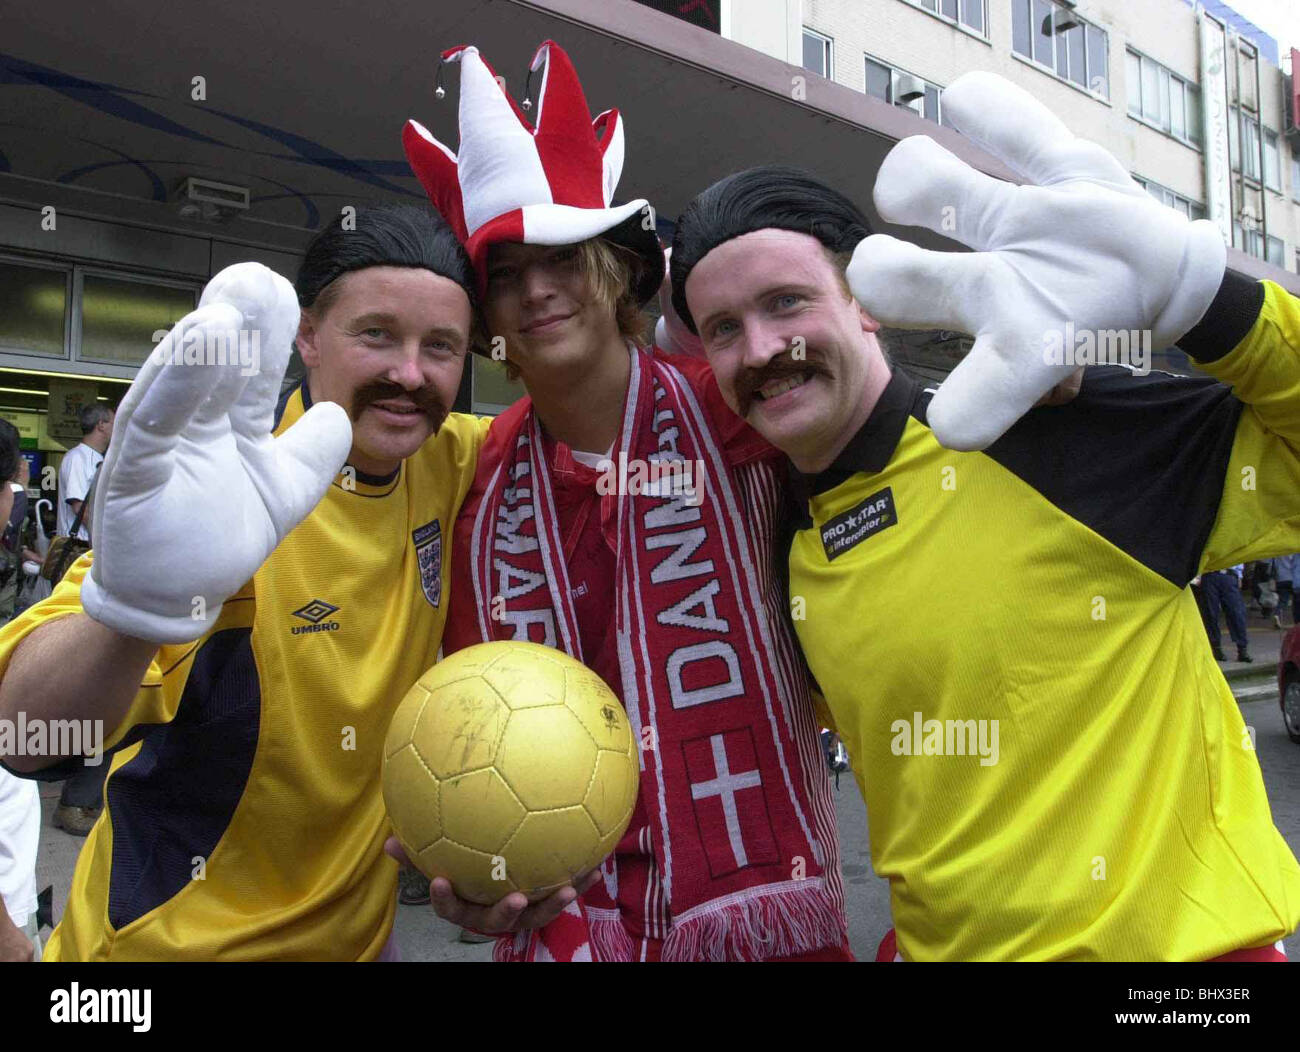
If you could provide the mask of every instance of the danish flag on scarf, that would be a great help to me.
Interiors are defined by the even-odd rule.
[[[751,865],[769,865],[780,861],[776,840],[770,821],[752,731],[747,727],[691,739],[682,744],[695,813],[712,877],[719,878]],[[757,794],[760,807],[737,807],[738,800],[745,793]]]

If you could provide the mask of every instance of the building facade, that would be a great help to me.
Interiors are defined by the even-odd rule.
[[[879,223],[870,198],[871,179],[891,145],[906,135],[926,131],[958,155],[997,176],[1009,173],[945,125],[940,90],[967,69],[1001,72],[1044,100],[1072,129],[1110,148],[1153,195],[1190,215],[1216,217],[1238,248],[1232,265],[1300,289],[1300,161],[1285,98],[1290,85],[1275,43],[1215,0],[1204,17],[1186,0],[729,0],[460,0],[454,6],[371,0],[363,19],[348,5],[329,7],[288,0],[271,16],[260,0],[229,0],[219,7],[125,4],[70,36],[59,13],[37,9],[8,21],[0,53],[0,365],[0,414],[16,423],[37,468],[52,468],[76,441],[76,408],[90,400],[115,405],[162,333],[193,307],[207,278],[234,261],[257,259],[293,280],[308,239],[343,208],[376,201],[425,201],[400,152],[401,121],[417,116],[444,142],[456,143],[456,79],[440,104],[432,92],[437,55],[454,43],[479,43],[518,98],[525,94],[527,63],[539,41],[553,37],[570,51],[594,112],[619,106],[629,133],[620,199],[649,197],[669,238],[673,218],[700,189],[733,170],[768,161],[797,161],[858,201],[879,228],[931,247],[953,247],[938,236]],[[494,413],[520,394],[494,363],[476,359],[467,370],[458,409]],[[904,360],[931,376],[943,375],[964,351],[959,334],[907,336]],[[1209,86],[1204,24],[1220,29],[1222,79]],[[1206,97],[1220,100],[1214,134],[1207,136]]]
[[[1279,55],[1277,42],[1220,2],[1194,5],[1185,0],[899,0],[804,0],[796,2],[733,3],[736,35],[768,48],[776,25],[790,31],[792,11],[799,9],[800,62],[805,68],[894,105],[912,109],[920,119],[944,124],[940,90],[964,72],[979,69],[999,73],[1037,96],[1075,132],[1108,148],[1155,198],[1193,217],[1220,220],[1235,247],[1280,268],[1300,273],[1300,132],[1296,126],[1290,55]],[[1215,216],[1209,207],[1217,189],[1224,199]]]

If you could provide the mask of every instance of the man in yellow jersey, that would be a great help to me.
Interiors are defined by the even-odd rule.
[[[1292,551],[1300,538],[1300,303],[1276,285],[1229,272],[1220,234],[1157,204],[1100,147],[1080,141],[1029,95],[989,73],[961,77],[943,97],[952,122],[1026,178],[1019,188],[976,172],[922,136],[899,143],[879,172],[874,200],[885,219],[953,233],[977,252],[936,253],[868,233],[862,213],[842,195],[791,169],[755,169],[729,177],[703,193],[679,219],[672,258],[674,305],[701,338],[724,395],[745,420],[791,456],[806,488],[806,514],[790,552],[790,589],[799,638],[848,748],[868,807],[873,868],[890,882],[898,953],[907,960],[1282,960],[1281,940],[1300,924],[1300,866],[1273,824],[1252,737],[1211,654],[1188,582],[1205,570]],[[1087,369],[1077,398],[1065,405],[1030,409],[1066,373],[1090,334],[1136,330],[1139,347],[1180,345],[1210,377],[1185,378],[1106,365]],[[969,331],[976,346],[936,395],[888,362],[875,335],[881,324]]]
[[[0,717],[30,729],[57,720],[102,721],[105,749],[113,755],[104,812],[79,859],[68,906],[47,947],[48,959],[391,959],[397,866],[383,852],[387,823],[379,785],[381,748],[389,718],[407,689],[436,659],[447,605],[449,554],[445,538],[471,480],[486,422],[448,412],[460,381],[474,320],[474,286],[468,260],[447,225],[426,209],[359,209],[354,230],[336,220],[309,246],[295,290],[257,263],[234,266],[211,280],[196,311],[182,320],[147,362],[123,402],[94,503],[95,550],[77,562],[56,592],[0,632]],[[15,772],[55,778],[83,760],[31,754],[21,747],[3,758]],[[308,377],[276,406],[295,336]],[[254,354],[220,353],[242,341]]]

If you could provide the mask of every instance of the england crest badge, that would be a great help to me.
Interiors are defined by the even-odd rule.
[[[442,539],[439,519],[434,520],[414,530],[412,534],[416,552],[421,585],[426,598],[433,607],[439,607],[441,595]]]

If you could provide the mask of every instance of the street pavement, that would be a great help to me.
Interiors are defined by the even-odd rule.
[[[887,885],[871,869],[866,810],[852,775],[844,773],[834,794],[839,829],[850,941],[854,954],[861,960],[873,960],[879,940],[891,925]],[[1287,738],[1276,696],[1241,705],[1246,724],[1255,728],[1257,750],[1276,825],[1294,852],[1300,853],[1300,747]],[[399,906],[396,927],[398,942],[404,961],[490,961],[492,945],[459,943],[457,929],[438,918],[428,906]],[[38,862],[38,888],[53,884],[56,920],[67,900],[73,869],[82,841],[50,826],[60,786],[41,782],[43,824]],[[1262,672],[1275,668],[1281,633],[1270,628],[1251,626],[1251,650]],[[1300,936],[1293,936],[1285,942],[1291,960],[1300,960]]]

